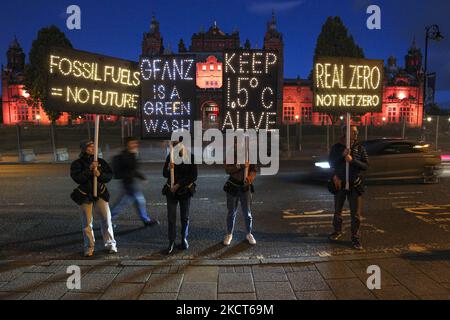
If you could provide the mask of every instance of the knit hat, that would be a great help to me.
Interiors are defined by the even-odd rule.
[[[94,144],[94,142],[92,141],[86,141],[81,143],[80,144],[80,148],[82,152],[86,152],[86,150],[88,147],[89,146]]]

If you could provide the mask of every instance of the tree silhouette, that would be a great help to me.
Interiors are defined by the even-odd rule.
[[[317,40],[314,56],[345,57],[364,58],[365,56],[362,48],[357,45],[345,26],[340,17],[328,17],[322,28],[322,30]]]
[[[61,112],[50,110],[47,107],[46,102],[48,98],[48,56],[52,47],[72,48],[72,44],[67,38],[65,34],[56,26],[53,25],[48,27],[43,28],[38,31],[37,38],[33,41],[31,49],[29,53],[29,62],[25,69],[25,78],[24,82],[26,90],[30,93],[30,104],[38,105],[39,102],[53,124],[61,116]]]

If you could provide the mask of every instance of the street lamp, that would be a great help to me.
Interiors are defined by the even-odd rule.
[[[301,150],[301,137],[302,133],[301,126],[302,124],[300,119],[300,115],[298,114],[295,115],[296,125],[296,148],[297,146],[300,152]]]
[[[423,102],[424,108],[425,110],[427,99],[427,80],[428,74],[427,76],[428,70],[428,42],[431,38],[431,40],[440,41],[444,39],[444,36],[441,34],[439,26],[435,24],[436,25],[427,26],[425,30],[426,30],[425,45],[425,49],[424,70],[424,79],[423,98]]]

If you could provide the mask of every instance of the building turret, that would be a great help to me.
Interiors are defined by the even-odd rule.
[[[421,50],[417,47],[416,43],[416,39],[414,38],[411,46],[406,56],[405,57],[405,68],[408,73],[416,75],[417,73],[421,71],[422,65],[422,55]]]
[[[181,53],[186,53],[187,51],[185,44],[183,40],[184,39],[180,39],[178,46],[178,52]]]
[[[24,71],[25,63],[25,55],[16,37],[15,36],[13,40],[11,43],[7,52],[7,69],[13,72],[14,73],[21,73]]]
[[[159,55],[163,53],[164,51],[163,43],[163,39],[160,32],[160,28],[159,23],[153,14],[152,20],[150,26],[150,30],[148,33],[144,33],[143,37],[142,46],[142,56],[148,56]]]

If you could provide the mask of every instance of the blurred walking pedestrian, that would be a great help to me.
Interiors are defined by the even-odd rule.
[[[112,218],[115,219],[127,207],[133,202],[141,220],[145,226],[154,226],[160,223],[155,219],[150,218],[147,211],[146,200],[140,186],[139,182],[148,183],[148,181],[143,173],[139,171],[139,163],[137,157],[139,150],[139,142],[137,138],[133,137],[129,137],[125,139],[126,146],[124,150],[113,158],[114,178],[122,180],[123,193],[112,210]]]

